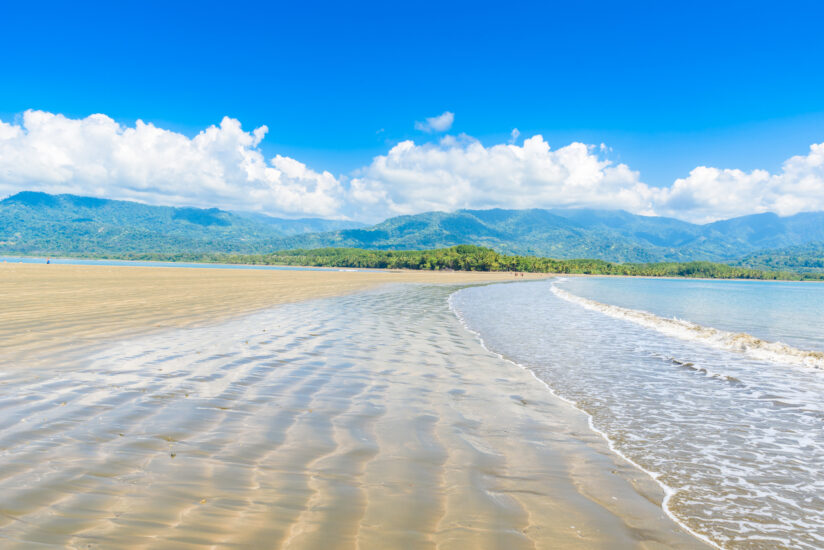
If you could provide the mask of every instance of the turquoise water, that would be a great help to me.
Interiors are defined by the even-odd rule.
[[[468,328],[477,333],[488,348],[525,367],[557,393],[590,415],[592,427],[607,438],[614,450],[654,477],[666,490],[665,510],[692,530],[725,548],[824,548],[824,370],[814,365],[821,354],[809,353],[799,362],[799,349],[821,349],[824,285],[783,283],[595,278],[573,278],[539,282],[492,285],[461,290],[451,297],[453,308]],[[798,348],[790,351],[738,333],[784,341]],[[675,315],[698,325],[669,321]]]
[[[630,278],[580,277],[563,280],[558,286],[570,293],[603,303],[650,312],[662,317],[684,319],[701,325],[732,332],[744,332],[765,340],[782,342],[803,349],[824,350],[824,284],[807,282],[791,282]]]

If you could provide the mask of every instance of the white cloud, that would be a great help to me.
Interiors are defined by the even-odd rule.
[[[722,169],[701,166],[692,170],[688,177],[676,180],[672,186],[659,192],[656,203],[656,213],[703,222],[762,212],[774,212],[780,215],[790,215],[804,211],[824,211],[824,143],[811,145],[809,154],[805,156],[795,156],[784,162],[781,173],[771,174],[764,170],[743,171],[735,169]]]
[[[615,164],[606,157],[612,150],[604,144],[597,147],[575,142],[553,151],[539,134],[525,140],[522,146],[498,144],[487,147],[467,136],[445,136],[438,144],[417,144],[411,141],[402,142],[361,170],[351,182],[352,198],[361,203],[360,217],[382,210],[388,215],[413,213],[431,210],[448,211],[463,208],[528,208],[583,207],[626,210],[637,214],[670,216],[698,223],[769,211],[785,216],[804,211],[824,211],[824,143],[811,145],[809,155],[792,157],[785,162],[780,173],[772,174],[764,170],[745,171],[698,166],[685,178],[676,180],[671,187],[651,187],[642,182],[637,172],[622,164]]]
[[[383,156],[378,156],[351,181],[352,197],[365,206],[385,208],[388,214],[406,214],[430,210],[452,210],[462,208],[516,208],[571,207],[621,208],[638,212],[649,212],[654,191],[639,181],[638,174],[622,164],[616,165],[594,153],[592,148],[581,143],[572,143],[553,152],[541,136],[537,135],[525,140],[523,145],[496,145],[488,147],[467,136],[446,136],[439,143],[418,145],[411,141],[401,142]]]
[[[441,132],[447,131],[451,128],[454,121],[454,113],[447,111],[435,117],[430,117],[425,119],[425,122],[415,121],[415,129],[426,133]]]
[[[485,145],[468,136],[446,136],[431,144],[402,141],[349,177],[315,171],[297,160],[279,155],[266,159],[259,147],[267,132],[266,125],[247,133],[236,119],[224,118],[219,126],[210,126],[192,138],[139,121],[133,126],[125,126],[100,113],[79,120],[40,111],[28,111],[15,123],[0,122],[0,197],[22,190],[80,194],[164,204],[261,211],[273,215],[351,217],[373,222],[392,215],[464,208],[540,208],[563,207],[621,208],[635,213],[664,215],[700,222],[769,211],[787,216],[802,211],[824,210],[824,143],[811,145],[809,153],[787,159],[779,173],[698,166],[670,187],[658,188],[645,185],[636,171],[608,159],[611,149],[605,145],[593,146],[575,142],[553,151],[539,134],[515,145],[520,133],[514,128],[509,144]],[[452,125],[452,112],[426,120],[432,131]]]
[[[343,206],[344,191],[340,181],[328,172],[315,172],[296,160],[279,155],[267,162],[258,146],[268,130],[265,126],[246,133],[238,121],[227,117],[217,126],[211,126],[192,138],[139,121],[132,127],[123,126],[101,113],[77,120],[40,111],[26,111],[19,125],[0,121],[0,193],[7,194],[22,190],[37,190],[52,193],[69,193],[135,200],[157,204],[185,205],[262,211],[273,215],[303,215],[338,216]]]
[[[510,134],[510,137],[509,144],[515,144],[520,136],[520,132],[517,128],[513,128],[513,129]]]

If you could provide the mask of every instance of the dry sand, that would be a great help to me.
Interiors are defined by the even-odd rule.
[[[404,271],[315,271],[105,266],[82,266],[55,264],[0,263],[0,363],[12,362],[21,366],[39,362],[55,354],[80,349],[103,341],[158,329],[189,326],[218,321],[278,304],[346,294],[388,283],[468,283],[514,280],[512,273]],[[535,278],[543,276],[526,274],[524,278]]]

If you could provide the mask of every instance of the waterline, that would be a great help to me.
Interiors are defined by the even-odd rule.
[[[824,368],[824,352],[798,349],[780,342],[769,342],[743,332],[735,333],[704,326],[688,321],[675,318],[669,319],[647,312],[603,303],[576,295],[566,291],[553,284],[550,291],[560,298],[617,319],[627,320],[669,336],[687,340],[697,341],[715,348],[743,353],[756,359],[811,367],[820,369]]]
[[[824,374],[818,369],[788,365],[784,368],[730,350],[713,348],[697,341],[674,338],[626,319],[612,317],[563,299],[551,291],[551,281],[463,289],[451,299],[463,322],[481,337],[486,347],[527,369],[560,396],[587,413],[593,428],[609,440],[611,447],[668,489],[664,508],[692,531],[725,548],[759,548],[758,544],[786,548],[819,548],[824,541],[824,475],[819,466],[824,460],[824,434],[820,431],[824,415]]]
[[[470,328],[460,312],[455,306],[453,301],[454,293],[449,298],[449,306],[464,328],[476,338],[483,348],[496,355],[503,361],[518,367],[527,372],[549,392],[555,397],[567,403],[578,411],[586,416],[588,425],[591,430],[603,439],[613,453],[634,467],[648,476],[663,490],[664,497],[661,503],[662,510],[675,522],[691,535],[715,548],[721,549],[722,547],[703,534],[694,530],[674,514],[669,505],[670,501],[676,490],[661,481],[661,474],[648,470],[627,456],[616,446],[614,441],[603,431],[596,427],[591,414],[579,406],[578,403],[559,394],[544,380],[539,377],[535,371],[520,363],[490,349],[486,344],[481,333]]]

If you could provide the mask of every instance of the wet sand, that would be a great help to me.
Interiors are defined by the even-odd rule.
[[[590,430],[585,415],[555,397],[529,373],[485,350],[448,309],[447,297],[457,286],[392,285],[345,296],[289,303],[241,317],[114,340],[91,354],[24,369],[6,369],[0,375],[0,540],[4,548],[509,548],[701,548],[702,544],[680,529],[661,509],[662,492],[648,477],[611,453],[604,441]]]
[[[315,271],[129,267],[117,266],[89,266],[0,263],[0,364],[28,365],[111,339],[164,328],[189,326],[222,320],[278,304],[346,294],[387,283],[464,283],[514,280],[512,273],[435,272],[427,271]],[[526,274],[524,280],[543,276]]]

